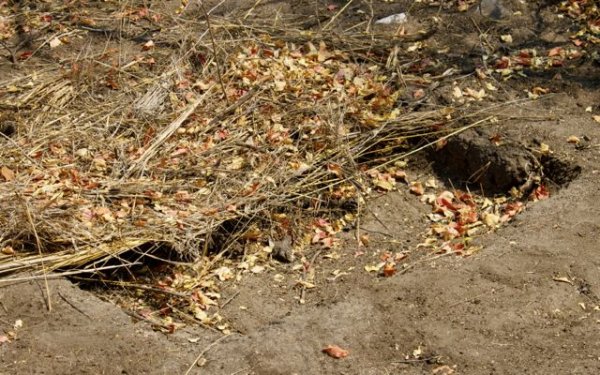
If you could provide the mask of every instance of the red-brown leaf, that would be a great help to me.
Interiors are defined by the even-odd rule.
[[[329,345],[321,351],[325,353],[331,357],[334,358],[338,359],[348,357],[349,353],[347,350],[343,349],[336,345]]]

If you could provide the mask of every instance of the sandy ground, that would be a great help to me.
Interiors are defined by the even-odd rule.
[[[27,282],[0,289],[0,326],[10,330],[16,320],[23,320],[15,341],[0,345],[0,374],[166,374],[181,373],[206,374],[600,374],[600,254],[597,240],[600,236],[600,147],[578,150],[566,141],[570,135],[587,136],[593,146],[600,142],[600,127],[584,109],[600,102],[598,67],[585,72],[585,78],[563,74],[564,81],[550,83],[545,77],[530,80],[527,84],[561,85],[562,92],[534,103],[516,104],[510,110],[519,115],[556,117],[556,121],[523,121],[502,129],[512,138],[522,140],[541,139],[559,156],[582,167],[582,175],[548,199],[532,204],[509,225],[477,239],[484,250],[469,258],[445,257],[417,264],[407,272],[387,278],[377,277],[362,270],[370,255],[354,258],[355,243],[348,242],[339,261],[318,257],[315,263],[317,288],[306,293],[306,304],[299,305],[290,266],[279,264],[277,271],[287,277],[284,282],[274,282],[272,272],[253,276],[225,288],[223,300],[234,297],[222,310],[234,331],[229,337],[192,325],[169,336],[152,330],[146,322],[136,322],[122,310],[65,280],[50,281],[52,312],[46,309],[44,282]],[[399,250],[419,244],[429,208],[408,192],[400,191],[372,200],[363,224],[364,230],[391,232]],[[349,357],[334,360],[320,351],[331,343],[349,350]],[[355,268],[335,281],[327,281],[333,270]]]

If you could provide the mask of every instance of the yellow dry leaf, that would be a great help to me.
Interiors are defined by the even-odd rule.
[[[427,180],[425,184],[426,187],[436,189],[438,186],[437,181],[433,178],[431,178]]]
[[[573,281],[571,280],[567,277],[553,277],[553,279],[554,281],[567,283],[571,285],[573,285]]]
[[[276,80],[274,81],[275,91],[276,91],[280,92],[285,90],[287,83],[286,85],[286,81],[282,80]]]
[[[316,287],[316,285],[312,283],[306,281],[300,280],[298,280],[297,283],[297,285],[301,286],[307,289],[312,289]]]
[[[477,91],[473,89],[469,88],[466,88],[463,92],[463,94],[477,100],[482,100],[486,95],[486,94],[485,90],[481,89]]]
[[[53,49],[61,45],[62,43],[62,41],[58,38],[53,38],[49,43],[50,48]]]
[[[457,86],[456,85],[453,89],[453,96],[458,99],[458,98],[462,98],[463,96],[462,90]]]
[[[367,265],[364,267],[365,271],[370,272],[379,272],[379,271],[385,264],[385,262],[382,262],[376,265]]]
[[[13,255],[15,254],[15,250],[10,246],[6,246],[2,248],[0,252],[5,255]]]
[[[241,157],[234,157],[227,166],[226,169],[230,171],[233,170],[239,170],[243,167],[245,163],[245,159]]]
[[[395,180],[393,179],[386,179],[378,178],[373,180],[374,185],[384,190],[389,191],[393,190],[395,186]]]
[[[0,169],[0,173],[5,180],[6,181],[13,181],[15,178],[15,173],[9,168],[5,166],[4,166]]]
[[[233,278],[235,276],[234,275],[230,268],[224,266],[217,269],[213,272],[219,279],[221,281],[225,281]]]
[[[491,213],[485,213],[482,218],[482,220],[486,226],[491,227],[489,228],[494,228],[498,225],[500,221],[500,217],[498,215]]]
[[[550,146],[548,144],[542,143],[540,145],[540,153],[543,155],[547,155],[551,153]]]

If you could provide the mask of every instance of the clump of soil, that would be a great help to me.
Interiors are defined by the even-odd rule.
[[[488,195],[505,194],[515,187],[523,194],[530,193],[535,184],[539,184],[545,178],[557,186],[563,186],[574,180],[581,173],[581,167],[577,165],[561,159],[557,156],[546,153],[542,154],[519,141],[504,138],[488,129],[470,129],[454,137],[450,138],[442,148],[430,151],[430,157],[434,162],[433,168],[440,177],[451,181],[454,186],[459,187],[466,186]]]
[[[496,145],[490,140],[492,136],[484,129],[470,129],[455,137],[450,138],[445,146],[431,154],[435,162],[434,167],[439,175],[457,182],[459,186],[468,185],[479,188],[484,192],[489,194],[504,193],[512,188],[525,184],[532,174],[538,173],[539,168],[537,159],[524,146],[512,141],[505,141]]]

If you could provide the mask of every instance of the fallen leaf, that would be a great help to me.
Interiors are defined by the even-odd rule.
[[[412,182],[409,190],[410,190],[411,193],[415,195],[420,196],[424,194],[424,188],[422,183],[418,181],[414,182]]]
[[[234,275],[230,268],[224,266],[215,270],[214,273],[219,279],[221,281],[225,281],[233,278],[235,276]]]
[[[5,166],[4,166],[0,169],[0,173],[5,180],[8,181],[13,181],[15,178],[15,174],[12,170]]]
[[[307,289],[312,289],[316,287],[316,285],[312,283],[306,281],[300,280],[298,280],[297,283],[297,285],[301,286]]]
[[[58,38],[53,38],[49,43],[50,48],[53,49],[61,45],[62,43],[62,41]]]
[[[463,90],[463,94],[477,100],[482,100],[486,95],[486,93],[484,89],[476,90],[469,88],[467,88]]]
[[[149,40],[149,41],[144,44],[143,43],[142,50],[147,51],[151,49],[155,46],[155,43],[151,40]]]
[[[543,200],[549,198],[550,194],[548,190],[545,185],[539,185],[531,194],[531,199],[535,201],[538,200]]]
[[[549,57],[560,56],[563,50],[561,47],[556,47],[549,50],[548,55]]]
[[[413,350],[413,352],[412,354],[414,358],[421,358],[423,351],[421,346],[418,346],[417,349]]]
[[[447,365],[443,365],[434,369],[433,368],[432,375],[449,375],[454,374],[455,371],[451,367]]]
[[[492,213],[484,213],[482,217],[482,221],[483,221],[485,225],[491,228],[495,228],[498,224],[501,218],[497,215]]]
[[[3,253],[1,254],[9,255],[13,255],[15,254],[15,250],[10,246],[5,246],[7,247],[3,247],[1,251]]]
[[[394,275],[395,274],[397,270],[394,262],[387,262],[383,268],[383,275],[386,277],[390,277]]]
[[[369,245],[369,235],[367,234],[361,234],[359,238],[360,244],[366,247],[370,246]]]
[[[425,184],[426,187],[436,189],[438,186],[437,181],[433,178],[431,178],[427,180]]]
[[[386,191],[390,191],[394,189],[396,183],[395,179],[390,176],[388,175],[390,174],[380,174],[378,177],[373,180],[373,184],[377,187],[381,189]]]
[[[379,270],[386,264],[384,263],[383,262],[376,265],[367,265],[364,267],[365,271],[370,272],[379,272]]]
[[[331,357],[334,358],[338,359],[348,357],[349,353],[347,350],[343,349],[336,345],[329,345],[321,351],[325,353]]]
[[[413,92],[413,98],[418,100],[419,99],[423,98],[425,95],[425,91],[422,89],[418,89]]]
[[[567,283],[571,285],[574,285],[572,281],[567,277],[553,277],[553,279],[554,281]]]

